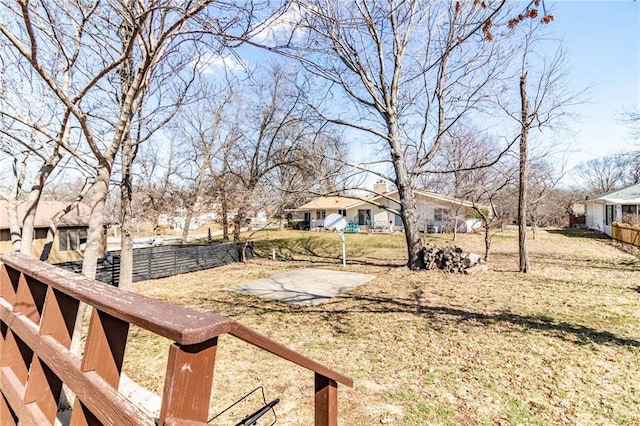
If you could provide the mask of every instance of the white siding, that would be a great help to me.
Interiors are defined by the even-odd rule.
[[[590,229],[599,231],[603,233],[605,229],[604,222],[604,205],[592,202],[585,203],[586,226]]]

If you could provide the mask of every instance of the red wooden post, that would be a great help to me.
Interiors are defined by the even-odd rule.
[[[337,426],[337,410],[338,406],[337,393],[337,382],[318,373],[315,373],[315,426]]]
[[[181,345],[175,344],[171,345],[167,365],[162,406],[158,425],[163,425],[166,419],[186,420],[197,421],[207,423],[208,417],[209,405],[211,394],[217,347],[217,336],[202,343],[190,345]]]

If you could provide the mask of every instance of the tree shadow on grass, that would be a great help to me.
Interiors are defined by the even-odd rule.
[[[587,238],[599,240],[610,240],[611,238],[605,234],[605,233],[589,229],[571,228],[566,228],[564,229],[560,229],[550,230],[552,229],[545,230],[550,234],[562,235],[567,237],[574,238]]]
[[[528,330],[539,331],[549,336],[579,345],[593,344],[640,348],[640,341],[618,336],[613,333],[578,324],[555,320],[547,316],[523,315],[508,312],[486,313],[476,312],[444,306],[433,306],[422,304],[421,295],[419,291],[414,294],[415,298],[398,298],[351,295],[342,295],[325,304],[311,307],[290,306],[284,307],[281,303],[261,300],[250,297],[239,297],[232,303],[246,313],[260,311],[264,313],[276,312],[297,315],[319,315],[328,320],[338,320],[333,325],[338,332],[344,332],[345,315],[357,313],[377,313],[381,314],[398,313],[407,313],[429,319],[432,327],[443,328],[453,321],[485,326],[508,324]],[[339,305],[352,300],[356,304],[342,309]],[[236,317],[243,313],[237,312]]]

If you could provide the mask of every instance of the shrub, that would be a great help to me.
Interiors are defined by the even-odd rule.
[[[296,221],[290,220],[288,223],[288,227],[295,230],[309,230],[310,228],[310,223],[307,221]]]

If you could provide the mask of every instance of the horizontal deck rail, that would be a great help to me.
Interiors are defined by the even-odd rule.
[[[352,387],[352,379],[265,337],[236,321],[213,313],[201,312],[119,289],[16,253],[0,255],[0,324],[2,328],[0,344],[0,424],[54,424],[63,383],[76,395],[71,418],[71,425],[151,425],[156,423],[117,391],[130,324],[137,326],[171,340],[158,425],[206,424],[212,388],[217,345],[219,335],[228,334],[314,372],[315,425],[337,425],[337,383]],[[93,307],[82,358],[75,356],[69,349],[80,302]]]

